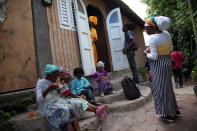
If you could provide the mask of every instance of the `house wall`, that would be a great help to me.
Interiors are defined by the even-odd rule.
[[[106,42],[107,46],[107,50],[108,54],[107,54],[109,57],[108,56],[109,60],[109,65],[112,72],[113,67],[112,62],[111,52],[109,42],[107,30],[106,19],[108,12],[107,14],[108,7],[107,9],[106,4],[104,0],[93,0],[95,1],[91,0],[83,0],[84,3],[86,7],[86,9],[89,5],[99,10],[101,13],[103,17],[102,21],[103,19],[104,32],[103,30],[102,35],[104,35],[106,39],[107,40],[103,42]]]
[[[7,18],[0,30],[0,52],[1,56],[0,65],[1,69],[0,74],[0,93],[8,92],[29,88],[34,87],[37,78],[36,67],[35,52],[34,41],[33,28],[32,17],[32,13],[31,0],[8,0],[6,4],[7,10]]]
[[[53,4],[50,8],[46,8],[48,20],[49,29],[50,41],[52,56],[53,62],[54,64],[63,66],[71,70],[76,67],[81,66],[81,59],[79,47],[77,32],[63,29],[60,28],[57,4],[57,0],[53,0]],[[107,5],[105,1],[103,0],[83,0],[84,3],[86,7],[90,5],[96,8],[102,13],[103,17],[103,21],[105,29],[106,38],[107,40],[108,52],[110,53],[109,42],[107,34],[106,21],[107,14],[108,14],[110,10],[106,5]],[[141,53],[144,49],[142,45],[140,45],[139,49],[137,52],[137,56],[136,60],[138,65],[142,65],[144,64],[144,60],[140,58],[142,57]],[[124,23],[130,20],[126,17],[128,16],[123,16],[123,21]],[[108,54],[110,59],[110,63],[112,64],[111,55],[112,54]],[[139,35],[140,39],[143,39],[142,32]],[[141,31],[143,30],[139,30],[139,32]]]
[[[102,13],[105,20],[106,20],[107,13],[107,9],[104,1],[102,0],[83,0],[84,3],[86,7],[89,5],[90,5],[96,8],[102,12],[100,13]]]
[[[61,28],[60,27],[59,18],[58,13],[57,0],[53,0],[53,4],[50,8],[46,8],[48,21],[49,29],[50,42],[52,55],[53,64],[55,64],[59,66],[62,66],[71,70],[72,70],[76,67],[82,66],[81,65],[81,58],[79,48],[77,32],[75,31],[66,30]]]
[[[144,61],[145,59],[143,51],[144,51],[145,46],[143,34],[143,28],[139,26],[138,25],[135,31],[137,36],[137,38],[139,42],[139,47],[137,52],[136,50],[136,57],[135,55],[137,66],[139,67],[143,67],[144,65]],[[90,5],[100,10],[103,15],[104,21],[104,23],[105,23],[107,15],[110,11],[110,9],[106,7],[107,5],[105,1],[103,0],[83,0],[87,8],[88,5]],[[130,20],[129,17],[123,14],[122,13],[122,18],[123,24],[126,23],[133,21],[136,21],[134,20]],[[109,46],[109,41],[107,36],[107,43]],[[108,45],[108,52],[110,52],[110,49]],[[107,29],[106,24],[104,24],[106,30]],[[113,61],[111,60],[111,56],[109,53],[110,57],[110,61]],[[107,30],[106,33],[107,35]]]
[[[137,38],[139,46],[137,52],[136,50],[136,54],[135,58],[138,68],[140,67],[144,67],[145,63],[145,54],[144,56],[145,45],[143,33],[143,28],[138,26],[136,29]]]

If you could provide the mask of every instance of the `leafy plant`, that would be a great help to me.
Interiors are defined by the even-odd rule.
[[[146,80],[146,74],[148,73],[145,67],[140,67],[138,70],[138,72],[141,76],[142,74],[143,79]]]
[[[7,112],[3,112],[5,111],[0,110],[0,123],[7,120],[11,118],[11,115]]]
[[[192,70],[191,77],[192,75],[192,79],[196,84],[197,82],[197,64]]]

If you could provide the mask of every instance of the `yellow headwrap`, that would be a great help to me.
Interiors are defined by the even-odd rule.
[[[98,24],[98,20],[96,16],[89,16],[89,22],[96,26]]]

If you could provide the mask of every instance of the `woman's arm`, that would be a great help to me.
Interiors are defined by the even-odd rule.
[[[72,93],[75,95],[77,94],[76,91],[76,83],[75,79],[73,79],[70,84],[70,88]]]
[[[100,79],[99,74],[98,76],[97,72],[93,75],[93,79],[98,82]]]
[[[151,51],[147,52],[145,53],[147,53],[147,57],[150,59],[155,60],[157,60],[158,56],[157,49],[156,45],[152,44],[149,44],[149,50]]]
[[[38,81],[36,85],[36,99],[38,103],[41,103],[44,99],[42,90],[41,86],[42,88],[40,81]],[[46,96],[46,95],[45,94],[45,96]]]
[[[84,86],[86,87],[90,86],[90,84],[88,80],[84,77],[83,82],[84,80]]]

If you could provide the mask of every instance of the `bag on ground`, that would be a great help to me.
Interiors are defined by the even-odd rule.
[[[125,95],[127,99],[132,100],[139,98],[141,94],[134,81],[130,78],[126,76],[125,76],[123,80],[121,82],[122,87]]]

